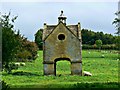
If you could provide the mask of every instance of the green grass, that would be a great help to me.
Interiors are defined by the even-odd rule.
[[[6,72],[2,72],[2,78],[10,87],[19,88],[80,88],[78,87],[84,88],[91,87],[96,88],[94,87],[103,88],[114,88],[118,87],[118,63],[119,61],[117,59],[118,56],[116,51],[104,51],[88,50],[83,50],[82,53],[82,67],[83,71],[88,71],[92,73],[92,76],[85,76],[69,75],[70,73],[70,62],[68,61],[58,61],[57,64],[57,76],[43,76],[43,66],[42,62],[43,60],[42,55],[43,55],[42,51],[38,51],[39,57],[33,62],[26,62],[26,66],[23,66],[21,67],[17,70],[13,70],[13,73],[11,74],[7,74]],[[101,56],[104,55],[104,57]],[[61,75],[61,76],[58,75],[62,74]]]

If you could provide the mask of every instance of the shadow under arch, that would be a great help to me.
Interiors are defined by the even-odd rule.
[[[68,58],[56,58],[54,61],[54,74],[56,77],[56,65],[57,61],[69,61],[71,64],[71,60]]]

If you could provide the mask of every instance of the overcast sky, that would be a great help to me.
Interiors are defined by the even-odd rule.
[[[19,29],[22,35],[23,35],[28,38],[28,39],[33,41],[34,39],[34,35],[37,31],[38,29],[43,28],[43,24],[46,22],[48,24],[58,24],[58,19],[57,19],[60,14],[61,9],[62,10],[64,11],[64,15],[67,16],[67,24],[77,24],[79,21],[81,24],[81,28],[83,28],[95,31],[95,32],[100,31],[104,32],[105,33],[109,33],[113,34],[115,33],[115,29],[113,25],[112,26],[112,21],[113,21],[115,17],[114,13],[118,10],[118,3],[119,2],[115,1],[114,2],[110,0],[105,2],[101,1],[103,2],[65,2],[34,2],[31,0],[29,0],[33,2],[16,2],[13,0],[12,2],[8,2],[5,0],[4,2],[0,2],[0,12],[2,12],[2,14],[7,13],[10,11],[11,11],[11,16],[19,15],[15,23],[15,29],[17,30]]]

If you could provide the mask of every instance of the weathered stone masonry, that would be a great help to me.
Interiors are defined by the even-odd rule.
[[[60,60],[69,60],[67,61],[71,62],[71,74],[74,75],[82,75],[82,61],[81,50],[82,50],[81,46],[82,42],[81,35],[81,30],[80,23],[79,23],[76,25],[66,25],[66,20],[67,18],[63,15],[63,11],[61,11],[61,15],[58,18],[58,24],[56,25],[48,25],[45,23],[44,22],[43,39],[43,57],[44,71],[44,75],[56,75],[56,62]]]

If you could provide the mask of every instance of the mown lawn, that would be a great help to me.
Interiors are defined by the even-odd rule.
[[[82,53],[82,67],[83,71],[88,71],[92,73],[92,76],[84,76],[70,75],[70,62],[66,61],[58,61],[57,64],[57,76],[43,76],[43,66],[42,62],[43,60],[42,55],[43,55],[42,51],[38,51],[39,57],[33,62],[26,62],[26,65],[21,67],[17,70],[13,70],[12,74],[7,74],[6,72],[2,72],[2,79],[12,88],[90,88],[88,87],[97,88],[95,87],[102,88],[118,88],[118,64],[119,60],[117,59],[118,55],[116,51],[104,51],[88,50],[83,50]]]

